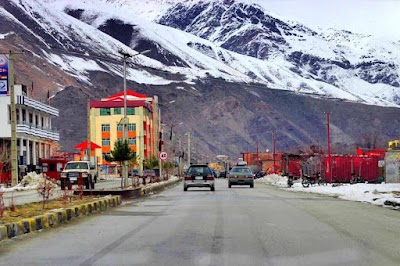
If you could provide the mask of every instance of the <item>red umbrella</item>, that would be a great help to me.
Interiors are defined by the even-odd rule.
[[[79,144],[74,147],[76,149],[82,150],[86,150],[88,147],[88,141],[86,140],[84,141],[83,142]],[[102,147],[98,145],[93,142],[90,142],[90,144],[91,150],[97,149]]]

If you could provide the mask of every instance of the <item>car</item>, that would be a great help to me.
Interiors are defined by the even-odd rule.
[[[189,187],[209,187],[211,191],[215,191],[215,177],[212,172],[208,165],[204,164],[196,164],[190,166],[185,173],[184,182],[183,181],[184,191],[187,191]]]
[[[254,187],[254,175],[249,167],[245,166],[235,166],[229,171],[228,176],[228,186],[230,189],[232,185],[249,185],[251,189],[252,188]]]
[[[97,179],[96,174],[96,168],[88,161],[71,161],[66,163],[65,167],[60,174],[61,189],[64,190],[67,188],[70,189],[73,184],[84,185],[88,189],[94,189],[95,185],[95,180]]]
[[[219,178],[226,178],[226,171],[221,171],[219,174]]]
[[[147,178],[150,178],[150,183],[153,183],[157,181],[157,179],[155,171],[150,169],[146,169],[145,171],[144,169],[142,176],[144,181],[144,183]]]

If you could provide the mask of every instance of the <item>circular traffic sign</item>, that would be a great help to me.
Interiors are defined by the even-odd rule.
[[[168,159],[168,153],[165,151],[161,151],[159,154],[159,159],[164,161]]]

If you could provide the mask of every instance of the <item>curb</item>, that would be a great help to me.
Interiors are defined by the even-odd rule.
[[[142,188],[141,191],[141,197],[151,194],[153,194],[163,190],[176,184],[182,181],[180,180],[182,179],[173,179],[175,180],[171,180],[161,183],[157,184],[147,187]]]
[[[83,204],[78,205],[62,209],[52,210],[42,215],[37,216],[30,218],[25,218],[20,221],[3,225],[0,225],[0,241],[9,238],[37,231],[54,227],[60,224],[63,224],[78,217],[83,216],[89,215],[93,213],[104,211],[111,207],[115,207],[121,204],[121,200],[120,196],[112,196],[105,199],[101,199]]]

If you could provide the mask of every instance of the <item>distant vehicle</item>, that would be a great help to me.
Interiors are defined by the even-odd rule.
[[[184,183],[184,191],[187,191],[189,187],[209,187],[211,191],[215,191],[215,178],[213,173],[210,168],[206,165],[200,164],[196,165],[191,165],[188,169],[185,174]]]
[[[95,185],[94,186],[97,172],[95,166],[92,166],[89,161],[71,161],[66,163],[64,168],[60,175],[61,184],[61,188],[63,191],[66,187],[70,188],[74,184],[80,184],[85,185],[86,189],[90,188],[94,189]]]
[[[230,189],[232,185],[249,185],[252,189],[254,186],[254,176],[250,168],[246,166],[234,166],[230,171],[228,174],[228,186]]]
[[[226,171],[221,171],[219,174],[219,178],[226,178]]]
[[[152,183],[156,181],[156,174],[154,170],[148,169],[146,170],[144,170],[142,175],[143,179],[145,179],[150,178],[150,182],[152,182]]]

